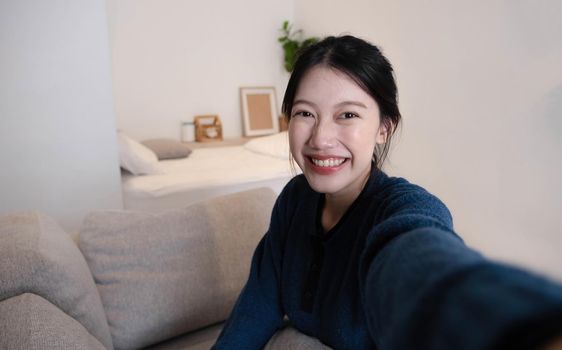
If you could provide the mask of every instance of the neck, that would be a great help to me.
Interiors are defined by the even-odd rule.
[[[369,172],[356,189],[336,194],[326,194],[325,199],[321,220],[322,226],[325,232],[327,232],[336,225],[357,198],[366,184],[369,178],[370,172]]]

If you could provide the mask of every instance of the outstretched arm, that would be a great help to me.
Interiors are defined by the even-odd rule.
[[[370,333],[380,349],[536,349],[546,346],[562,331],[562,287],[545,279],[515,268],[489,261],[474,251],[466,247],[447,224],[447,217],[438,208],[440,202],[430,195],[420,192],[407,203],[397,206],[382,223],[373,229],[362,263],[361,280]]]

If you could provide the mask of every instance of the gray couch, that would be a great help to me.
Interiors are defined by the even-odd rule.
[[[253,250],[266,230],[275,196],[270,189],[258,189],[212,199],[178,210],[157,214],[121,211],[94,212],[86,217],[75,241],[46,215],[34,212],[15,213],[0,217],[0,349],[135,349],[149,347],[153,349],[208,349],[212,346],[246,279]],[[325,349],[321,343],[288,327],[275,334],[265,349]]]

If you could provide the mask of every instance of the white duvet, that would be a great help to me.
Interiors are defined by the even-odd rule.
[[[188,158],[176,160],[168,160],[159,162],[159,166],[165,174],[140,176],[123,175],[123,189],[125,196],[144,197],[157,197],[197,189],[222,187],[269,180],[290,179],[300,169],[295,165],[293,172],[288,159],[274,157],[252,151],[242,145],[232,147],[220,147],[195,149]]]

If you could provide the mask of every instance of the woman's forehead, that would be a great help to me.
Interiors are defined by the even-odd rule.
[[[348,74],[334,68],[323,66],[315,66],[307,71],[300,82],[295,95],[294,104],[304,101],[307,101],[315,103],[320,102],[329,102],[334,105],[340,104],[347,101],[365,105],[369,107],[376,105],[376,101],[351,77]]]

